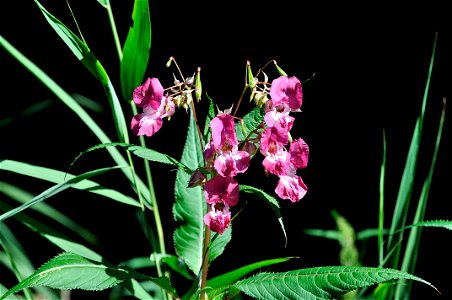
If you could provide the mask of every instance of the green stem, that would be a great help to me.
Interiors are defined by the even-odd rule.
[[[119,37],[117,31],[112,10],[111,5],[109,2],[108,5],[106,7],[110,23],[116,47],[118,53],[119,61],[123,60],[122,59],[123,54],[122,52],[122,48]]]

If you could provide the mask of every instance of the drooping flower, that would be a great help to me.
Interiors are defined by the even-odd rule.
[[[148,78],[145,82],[134,90],[133,95],[133,100],[136,105],[143,108],[143,112],[136,115],[132,118],[131,124],[131,128],[134,133],[139,136],[144,135],[151,136],[157,132],[162,126],[164,117],[169,117],[175,113],[175,106],[171,98],[163,95],[164,89],[157,78]]]
[[[212,204],[211,209],[204,217],[204,222],[211,230],[220,234],[223,234],[228,227],[230,223],[231,218],[231,214],[229,210],[229,206],[225,203],[220,203],[218,204]]]
[[[145,107],[143,106],[150,105],[155,110],[157,110],[162,100],[164,93],[164,89],[160,82],[158,78],[147,78],[145,82],[141,85],[134,89],[133,94],[133,100],[136,105],[140,107]]]
[[[307,187],[304,183],[301,177],[296,175],[291,176],[289,175],[285,175],[283,176],[279,176],[279,180],[276,187],[275,191],[278,196],[283,199],[287,199],[292,202],[296,202],[300,200],[304,197],[307,192]]]
[[[281,76],[273,80],[270,89],[270,94],[273,106],[276,107],[281,106],[290,108],[291,111],[298,111],[302,105],[303,95],[301,83],[298,78],[294,76],[290,77],[286,76]]]
[[[296,167],[302,169],[306,168],[306,167],[308,163],[309,153],[309,148],[305,141],[303,139],[299,138],[291,142],[290,149],[289,151],[291,155],[291,163]]]
[[[239,173],[243,173],[247,170],[250,163],[250,154],[247,152],[238,150],[237,146],[234,146],[232,150],[223,152],[219,155],[214,162],[214,167],[217,172],[222,176],[229,177],[234,177]]]
[[[238,203],[239,197],[239,186],[237,182],[231,177],[216,176],[215,177],[207,181],[204,186],[204,192],[207,203],[210,204],[225,203],[232,207]]]
[[[220,150],[224,151],[229,149],[238,144],[238,143],[235,131],[235,125],[234,121],[233,116],[229,114],[224,113],[217,116],[210,121],[211,131],[212,129],[212,135],[213,145],[216,150]]]
[[[264,159],[262,163],[264,167],[267,172],[278,176],[287,174],[288,171],[291,163],[290,160],[291,156],[289,152],[282,150],[272,154],[268,154]]]

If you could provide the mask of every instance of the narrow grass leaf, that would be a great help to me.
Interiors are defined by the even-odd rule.
[[[204,225],[203,218],[206,212],[206,202],[201,187],[187,188],[190,177],[191,176],[179,168],[176,175],[175,192],[175,202],[173,206],[173,213],[176,224],[176,228],[174,234],[174,241],[176,253],[183,259],[191,271],[195,274],[199,274],[203,260],[203,249]],[[192,110],[190,108],[190,119],[187,136],[182,155],[181,162],[189,168],[194,170],[203,164],[203,150],[201,148],[197,134],[196,124]]]
[[[136,87],[142,84],[145,72],[147,68],[151,45],[151,27],[149,7],[149,1],[135,0],[132,14],[133,24],[130,28],[124,45],[122,58],[120,66],[120,79],[123,97],[127,100],[131,99],[133,91]]]
[[[294,258],[295,257],[285,257],[283,258],[269,259],[246,265],[237,269],[217,276],[208,280],[206,285],[210,288],[217,288],[226,285],[232,284],[238,280],[251,273],[261,268],[269,266],[276,264],[282,263]]]
[[[0,170],[4,170],[27,176],[43,180],[54,183],[60,183],[65,180],[74,178],[75,175],[52,169],[12,160],[0,160]],[[119,202],[133,206],[139,207],[139,203],[131,197],[123,194],[113,189],[104,187],[93,181],[85,179],[73,185],[72,188],[89,192],[100,195]]]
[[[414,280],[428,285],[435,289],[432,284],[420,278],[410,274],[393,269],[385,268],[377,268],[345,266],[325,266],[284,272],[274,273],[263,272],[235,283],[233,286],[239,289],[247,295],[259,299],[273,300],[282,299],[329,299],[338,298],[342,295],[348,292],[356,289],[371,286],[380,283],[392,281],[404,278],[405,279]]]
[[[445,100],[436,139],[435,147],[429,173],[424,182],[420,197],[413,222],[415,224],[419,224],[424,220],[425,210],[426,210],[428,197],[432,180],[441,138],[445,114]],[[407,243],[400,271],[405,271],[410,273],[414,273],[420,244],[421,228],[418,226],[414,226],[410,233]],[[412,283],[408,283],[408,288],[402,280],[397,286],[396,293],[396,297],[399,298],[409,299],[411,292]]]
[[[93,233],[62,213],[51,206],[43,202],[38,204],[31,207],[31,209],[35,210],[40,213],[46,216],[64,226],[91,243],[96,244],[97,242],[97,237]],[[35,196],[27,192],[22,189],[4,182],[0,182],[0,192],[1,192],[20,203],[25,203]]]
[[[39,2],[40,1],[34,0],[50,25],[75,55],[101,83],[103,86],[107,95],[113,114],[114,120],[118,135],[119,141],[124,142],[129,142],[128,131],[128,127],[126,124],[122,109],[113,86],[105,70],[101,64],[93,54],[85,42],[81,40],[68,28],[42,6]]]
[[[435,35],[430,63],[422,104],[421,112],[417,120],[411,142],[406,162],[401,181],[394,211],[387,245],[387,249],[394,247],[393,236],[396,230],[404,227],[409,204],[412,192],[419,150],[424,117],[425,108],[427,100],[434,60],[437,40],[437,35]]]
[[[72,178],[66,181],[53,186],[22,205],[1,215],[0,216],[0,222],[6,220],[6,219],[15,215],[30,207],[47,199],[71,187],[78,182],[91,177],[102,174],[108,171],[119,168],[119,166],[115,167],[104,168],[98,169],[87,172]]]
[[[98,125],[82,107],[66,92],[54,81],[38,67],[15,48],[10,43],[0,36],[0,46],[4,47],[6,50],[22,64],[46,86],[66,105],[80,118],[102,143],[111,143],[110,139]],[[152,207],[149,194],[147,192],[147,187],[139,177],[133,175],[131,168],[122,168],[123,172],[133,186],[136,183],[145,202],[148,207]],[[108,148],[109,153],[118,165],[127,165],[128,163],[116,148]]]

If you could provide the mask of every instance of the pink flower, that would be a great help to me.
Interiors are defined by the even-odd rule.
[[[266,156],[262,163],[266,171],[272,174],[280,176],[281,175],[286,175],[289,170],[290,164],[291,164],[290,160],[291,156],[289,152],[285,151],[280,151],[274,154],[270,154]]]
[[[290,146],[290,150],[289,151],[291,155],[291,163],[296,167],[301,169],[306,168],[307,164],[308,164],[309,148],[308,146],[303,139],[300,138],[293,141],[292,142]]]
[[[296,202],[300,200],[304,197],[307,192],[307,187],[302,180],[301,177],[296,175],[292,176],[288,175],[278,177],[280,178],[277,185],[275,191],[278,196],[283,199],[287,199],[292,202]]]
[[[166,97],[162,97],[158,106],[157,109],[153,108],[150,102],[143,107],[143,113],[138,114],[132,118],[131,125],[132,130],[136,135],[140,136],[142,135],[151,136],[157,132],[161,127],[163,122],[162,118],[170,116],[174,113],[175,109],[175,105],[171,100]]]
[[[231,218],[231,214],[229,210],[229,206],[227,204],[221,205],[211,205],[211,211],[207,213],[204,217],[204,222],[211,230],[220,234],[223,234],[225,230],[226,230],[230,223]]]
[[[273,154],[281,150],[282,147],[288,143],[288,132],[284,133],[285,132],[278,131],[278,128],[272,127],[267,127],[262,134],[261,139],[260,147],[259,149],[261,153],[265,156],[269,154],[274,153]]]
[[[136,105],[140,107],[145,107],[143,106],[150,105],[155,111],[159,107],[163,97],[164,91],[163,87],[157,78],[147,78],[147,80],[141,85],[136,88],[133,92],[133,100]]]
[[[211,131],[212,129],[212,135],[213,145],[216,150],[226,151],[230,151],[232,147],[237,145],[238,143],[236,136],[235,129],[235,125],[234,120],[232,115],[228,114],[220,114],[210,121]]]
[[[275,127],[281,136],[282,135],[288,135],[289,131],[292,129],[295,118],[291,116],[290,117],[288,113],[283,113],[274,110],[267,112],[264,117],[265,122],[268,127]]]
[[[281,76],[278,78],[273,80],[271,86],[270,90],[270,94],[272,101],[273,106],[276,107],[280,106],[289,107],[293,111],[298,111],[302,104],[303,96],[301,83],[298,78],[294,77]]]
[[[214,163],[214,168],[221,176],[230,177],[236,176],[239,173],[243,173],[247,170],[250,163],[250,157],[249,153],[245,151],[241,151],[237,150],[237,146],[234,146],[233,151],[223,153],[218,156]]]
[[[237,182],[231,177],[215,176],[214,178],[206,182],[204,188],[204,193],[208,204],[224,203],[232,207],[238,203],[239,197],[239,186]]]

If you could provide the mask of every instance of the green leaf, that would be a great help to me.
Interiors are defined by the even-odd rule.
[[[240,122],[236,123],[235,127],[237,138],[239,141],[243,141],[252,131],[256,130],[259,126],[264,120],[264,112],[263,108],[255,107],[243,117],[243,127]]]
[[[284,235],[285,241],[286,246],[287,244],[287,237],[280,210],[279,205],[276,199],[262,190],[246,185],[240,185],[240,192],[251,193],[256,195],[268,203],[275,213],[280,224]]]
[[[0,160],[0,170],[4,170],[54,183],[60,183],[66,179],[71,179],[75,177],[75,175],[56,170],[11,160]],[[139,203],[134,199],[119,192],[113,189],[104,187],[93,181],[89,180],[83,180],[71,186],[75,189],[82,190],[100,195],[122,203],[134,206],[139,207]]]
[[[129,142],[128,131],[128,127],[126,124],[122,109],[113,86],[105,70],[101,64],[93,54],[84,41],[82,41],[69,29],[55,17],[51,14],[36,0],[34,0],[50,25],[66,44],[74,54],[102,84],[104,88],[111,106],[119,140],[122,142]]]
[[[385,268],[354,267],[348,266],[325,266],[284,272],[274,273],[263,272],[235,283],[234,286],[249,296],[259,299],[273,300],[280,299],[329,299],[338,298],[342,295],[348,292],[359,288],[371,286],[379,283],[391,281],[399,279],[406,279],[418,281],[428,285],[437,290],[432,284],[420,278],[410,274],[393,269]]]
[[[285,262],[295,257],[286,257],[284,258],[280,258],[265,260],[247,265],[227,273],[214,277],[207,281],[207,286],[213,288],[217,288],[226,285],[232,284],[241,278],[254,271],[260,268],[266,267],[272,265]]]
[[[0,216],[0,222],[6,220],[6,219],[15,215],[28,208],[57,194],[58,193],[63,191],[71,187],[75,184],[83,180],[94,176],[99,175],[111,170],[119,168],[119,166],[116,167],[102,168],[90,171],[82,174],[60,183],[46,190],[29,201],[20,206],[1,215]]]
[[[83,155],[88,152],[90,152],[94,150],[101,149],[109,147],[122,147],[136,155],[147,160],[167,164],[173,165],[180,168],[186,172],[191,175],[192,171],[189,167],[170,156],[156,151],[145,147],[131,144],[123,143],[107,143],[105,144],[100,144],[89,148],[78,155],[71,164],[72,165]]]
[[[230,224],[226,230],[221,235],[217,233],[215,233],[212,237],[211,242],[212,240],[209,250],[209,262],[211,262],[216,258],[221,255],[224,251],[226,246],[230,241],[232,237],[232,225]]]
[[[205,122],[203,136],[205,145],[206,144],[208,144],[210,140],[211,136],[210,120],[211,121],[214,117],[215,119],[215,106],[212,98],[211,98],[207,95],[206,95],[209,100],[209,107]]]
[[[120,78],[122,91],[124,99],[128,100],[131,99],[133,91],[136,87],[142,84],[144,76],[148,63],[151,44],[151,27],[148,1],[135,0],[132,16],[133,24],[130,28],[126,39],[123,51],[123,55],[120,66]]]
[[[153,278],[146,276],[134,271],[119,267],[111,266],[96,262],[91,261],[73,253],[66,252],[59,255],[41,266],[37,271],[4,294],[0,299],[6,299],[7,296],[14,294],[25,288],[37,286],[45,286],[56,289],[62,289],[66,290],[77,289],[92,291],[98,291],[110,288],[122,282],[133,278],[151,280],[156,283],[164,289],[174,294],[175,292],[166,278]]]
[[[191,176],[179,168],[176,175],[175,194],[175,202],[173,206],[173,213],[177,226],[174,236],[175,249],[179,257],[183,259],[189,268],[196,274],[200,271],[203,259],[203,245],[204,225],[203,218],[206,212],[206,201],[204,195],[200,186],[191,188],[187,188],[190,177]],[[192,110],[190,108],[190,121],[187,136],[182,155],[181,162],[189,168],[194,170],[203,164],[203,155],[197,134],[196,125]]]
[[[433,227],[444,228],[450,230],[452,230],[452,221],[448,220],[430,220],[428,221],[420,221],[409,226],[406,228],[417,227]]]
[[[66,92],[53,80],[32,62],[15,48],[0,35],[0,46],[4,47],[7,51],[43,83],[47,87],[66,105],[80,118],[102,143],[108,143],[112,141],[109,138],[85,110]],[[152,207],[149,193],[147,191],[147,187],[140,178],[135,175],[130,168],[122,168],[123,172],[130,182],[133,185],[137,184],[144,200],[145,198],[145,203],[148,207]],[[109,153],[118,165],[127,165],[127,161],[123,157],[116,148],[108,148]]]

